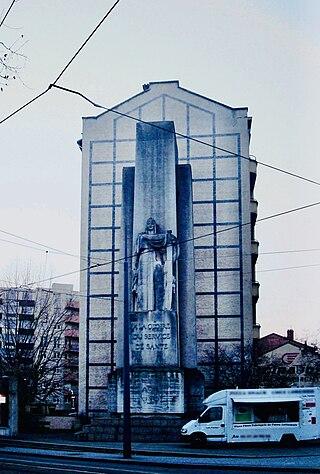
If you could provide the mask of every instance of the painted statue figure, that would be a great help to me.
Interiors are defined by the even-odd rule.
[[[179,247],[177,239],[170,229],[164,232],[160,232],[159,227],[154,219],[150,217],[147,221],[145,231],[137,235],[136,244],[135,256],[133,264],[133,282],[132,286],[134,305],[134,310],[138,311],[171,310],[173,306],[173,295],[175,292],[176,280],[175,276],[176,272],[175,263],[179,256]]]

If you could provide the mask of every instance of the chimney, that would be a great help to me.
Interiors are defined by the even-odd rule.
[[[291,341],[295,340],[294,339],[294,330],[292,329],[288,329],[287,332],[287,339]]]

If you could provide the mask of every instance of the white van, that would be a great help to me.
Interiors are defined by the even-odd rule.
[[[271,442],[308,440],[320,438],[320,387],[312,387],[308,388],[258,389],[223,390],[208,396],[203,402],[207,407],[197,420],[192,420],[183,426],[181,430],[182,438],[189,441],[193,444],[202,445],[207,441],[216,442]]]

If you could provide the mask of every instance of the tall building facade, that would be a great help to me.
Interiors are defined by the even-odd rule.
[[[192,172],[197,348],[198,368],[204,373],[207,392],[213,390],[219,375],[219,348],[230,350],[236,346],[240,349],[240,367],[257,329],[255,308],[259,286],[255,279],[255,265],[259,248],[254,236],[254,228],[257,215],[257,202],[253,199],[256,174],[256,162],[249,157],[251,119],[246,108],[233,108],[180,87],[178,81],[146,83],[142,92],[98,116],[84,118],[81,145],[83,158],[82,167],[82,192],[81,253],[88,261],[82,265],[80,291],[88,296],[81,299],[80,314],[80,375],[79,410],[93,415],[105,412],[108,406],[108,376],[116,370],[117,319],[121,302],[119,295],[120,245],[122,190],[122,168],[135,165],[136,142],[136,123],[141,120],[145,122],[173,121],[176,133],[179,164],[190,164]]]
[[[51,287],[54,300],[54,311],[61,317],[58,326],[58,331],[55,338],[53,338],[53,345],[54,347],[53,356],[57,365],[57,377],[60,382],[60,389],[52,396],[50,401],[54,404],[57,411],[68,411],[77,409],[78,399],[79,373],[79,301],[78,292],[74,291],[72,284],[53,283]]]

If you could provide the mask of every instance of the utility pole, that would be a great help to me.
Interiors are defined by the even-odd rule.
[[[127,459],[131,458],[131,431],[130,396],[130,360],[129,337],[129,322],[128,299],[128,272],[127,249],[127,240],[125,237],[125,249],[124,272],[124,301],[123,324],[123,458]]]

